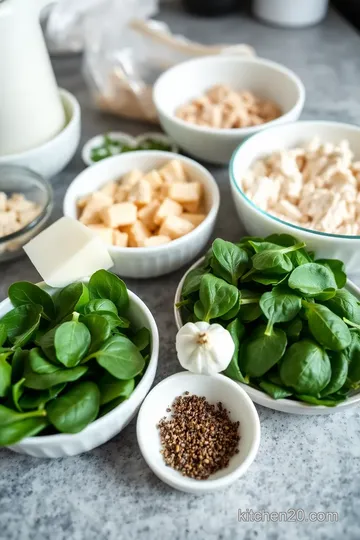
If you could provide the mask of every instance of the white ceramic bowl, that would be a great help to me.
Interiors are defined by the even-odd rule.
[[[208,213],[204,221],[192,231],[186,235],[169,243],[155,247],[139,248],[109,246],[109,253],[114,262],[114,271],[121,276],[135,278],[146,278],[159,276],[176,270],[190,261],[202,250],[210,237],[214,226],[219,207],[220,196],[218,187],[212,175],[201,165],[186,157],[168,152],[154,151],[137,151],[118,155],[99,162],[84,171],[77,176],[68,189],[65,196],[63,210],[65,216],[77,218],[77,212],[76,201],[82,196],[97,190],[108,181],[116,180],[126,173],[136,168],[144,171],[159,168],[171,159],[178,159],[182,162],[193,179],[200,182],[204,185],[205,201]]]
[[[81,116],[80,106],[74,95],[64,89],[60,89],[61,98],[66,114],[67,122],[63,130],[51,140],[37,147],[21,153],[0,156],[0,165],[5,164],[10,164],[22,166],[30,169],[47,179],[57,174],[67,165],[74,155],[78,146],[80,138]]]
[[[291,0],[289,3],[289,0],[254,0],[252,8],[255,16],[266,22],[277,26],[293,28],[301,28],[317,24],[325,17],[328,6],[328,0]]]
[[[337,413],[353,407],[358,407],[360,403],[360,392],[355,393],[345,401],[339,404],[335,407],[317,406],[294,400],[288,399],[282,399],[276,400],[264,392],[251,387],[245,384],[238,382],[237,384],[241,386],[254,402],[265,407],[283,412],[304,415],[324,415]],[[181,293],[186,276],[191,270],[201,265],[204,260],[204,256],[189,268],[180,281],[175,294],[174,302],[174,315],[177,328],[180,329],[183,325],[181,314],[181,310],[177,309],[175,306],[181,299]],[[360,288],[348,280],[345,288],[360,300]]]
[[[156,323],[150,311],[141,299],[129,290],[130,303],[128,317],[139,328],[146,326],[150,331],[151,337],[151,356],[146,370],[141,380],[129,398],[107,414],[91,423],[81,432],[74,434],[60,434],[45,436],[40,436],[26,438],[16,444],[7,447],[16,452],[37,457],[57,458],[77,455],[91,450],[105,443],[122,431],[137,413],[141,403],[152,386],[156,372],[159,352],[159,337]],[[7,297],[0,305],[0,319],[13,307]],[[43,284],[39,284],[51,294],[57,289],[51,289]],[[89,280],[84,278],[85,283]]]
[[[241,387],[228,378],[222,375],[211,376],[197,375],[187,372],[182,372],[171,376],[161,382],[149,393],[140,410],[137,421],[137,439],[142,454],[147,464],[160,479],[172,487],[185,492],[196,494],[202,494],[212,491],[223,489],[234,482],[244,474],[255,459],[260,444],[260,424],[258,415],[253,403]],[[239,453],[232,457],[228,467],[217,472],[205,480],[197,480],[185,477],[181,473],[170,467],[166,466],[160,453],[161,445],[159,433],[157,426],[160,419],[170,415],[165,411],[171,405],[177,396],[181,395],[186,391],[199,396],[205,396],[208,402],[213,403],[222,402],[224,406],[229,412],[231,420],[240,422],[240,432]]]
[[[316,136],[325,141],[337,143],[347,138],[355,155],[356,160],[360,160],[360,128],[354,125],[323,121],[302,121],[286,125],[273,127],[255,135],[247,140],[235,151],[231,160],[229,173],[232,193],[238,215],[250,235],[265,237],[274,233],[286,233],[297,237],[306,242],[307,248],[316,252],[318,258],[334,258],[342,260],[346,265],[348,274],[354,282],[360,282],[360,236],[350,236],[329,234],[310,230],[294,225],[275,217],[256,206],[243,192],[241,188],[241,180],[245,171],[249,169],[254,161],[279,149],[292,148],[308,142]]]
[[[161,124],[166,133],[174,139],[182,148],[195,157],[214,163],[227,164],[234,150],[243,139],[269,126],[293,121],[298,119],[304,106],[305,90],[301,81],[294,73],[282,65],[266,60],[258,58],[242,58],[234,56],[212,56],[192,60],[179,64],[162,74],[154,85],[153,98]],[[223,83],[239,90],[244,89],[252,91],[258,96],[273,100],[282,108],[283,115],[277,119],[262,125],[247,128],[229,129],[219,129],[197,126],[175,117],[176,108],[201,95],[212,86]]]

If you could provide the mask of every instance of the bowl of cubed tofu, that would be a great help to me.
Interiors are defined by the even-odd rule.
[[[23,246],[43,229],[50,217],[53,206],[53,195],[51,186],[48,181],[34,171],[18,165],[0,165],[0,262],[10,261],[24,255]]]
[[[334,258],[342,260],[346,265],[349,277],[356,282],[360,279],[360,126],[327,121],[300,121],[294,123],[270,128],[249,138],[234,152],[230,165],[230,179],[232,194],[237,212],[249,234],[264,237],[271,234],[291,234],[305,241],[309,249],[315,251],[319,258]]]
[[[206,245],[214,228],[220,201],[219,189],[213,176],[202,166],[191,159],[174,153],[161,151],[137,151],[108,158],[85,170],[75,178],[66,192],[63,209],[65,216],[77,219],[102,239],[108,247],[109,253],[114,263],[114,271],[123,277],[142,278],[156,277],[176,270],[196,257]]]

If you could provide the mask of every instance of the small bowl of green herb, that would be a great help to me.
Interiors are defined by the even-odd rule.
[[[73,283],[62,289],[52,289],[44,284],[35,285],[28,282],[15,283],[9,287],[9,297],[0,304],[0,446],[6,446],[17,452],[39,457],[55,458],[76,455],[90,450],[106,442],[121,431],[135,415],[152,384],[156,373],[159,344],[158,332],[155,321],[146,305],[133,293],[127,290],[125,283],[112,273],[100,269],[88,279]]]
[[[123,132],[109,132],[109,133],[98,135],[89,140],[84,146],[82,152],[82,157],[85,164],[90,166],[104,159],[123,153],[139,150],[158,150],[178,153],[179,147],[171,141],[169,137],[161,133],[151,132],[145,133],[137,137],[133,137]]]
[[[179,284],[175,298],[175,319],[179,329],[185,322],[202,320],[219,323],[229,331],[235,343],[235,353],[224,374],[237,381],[256,403],[280,411],[297,414],[329,414],[360,405],[360,289],[346,278],[344,263],[335,259],[316,259],[314,253],[307,251],[305,244],[289,235],[275,234],[265,238],[245,237],[235,244],[217,238],[208,253],[188,270]]]

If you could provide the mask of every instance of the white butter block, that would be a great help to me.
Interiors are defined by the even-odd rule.
[[[75,219],[63,217],[43,231],[24,246],[24,250],[43,279],[51,287],[63,287],[79,279],[92,274],[99,269],[108,269],[114,265],[105,245],[100,238],[88,228]]]

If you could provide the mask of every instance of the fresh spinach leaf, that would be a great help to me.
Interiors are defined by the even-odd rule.
[[[229,365],[223,373],[225,375],[229,377],[234,380],[241,382],[247,382],[240,370],[239,365],[239,353],[240,343],[242,340],[245,333],[245,328],[239,319],[234,319],[226,328],[229,332],[234,342],[235,346],[235,350],[232,358]]]
[[[100,399],[100,404],[101,406],[106,404],[117,398],[121,397],[125,399],[129,398],[133,391],[135,387],[135,382],[133,378],[129,380],[120,380],[114,377],[110,373],[106,373],[99,381]]]
[[[279,328],[275,328],[270,336],[265,334],[266,329],[266,325],[259,325],[252,333],[249,338],[244,341],[240,350],[240,368],[242,372],[251,377],[261,377],[275,365],[283,357],[287,344],[287,340],[285,332]]]
[[[338,289],[340,289],[344,287],[347,281],[347,277],[344,263],[342,261],[335,259],[319,259],[315,261],[315,262],[324,266],[329,269],[333,273]]]
[[[96,358],[98,364],[115,377],[122,380],[127,380],[133,378],[138,374],[141,373],[145,365],[144,359],[136,346],[127,338],[123,336],[118,335],[111,337],[102,345],[100,350],[94,353],[91,353],[91,357]]]
[[[40,417],[46,416],[46,412],[45,414],[44,411],[33,411],[25,413],[19,412],[12,409],[3,405],[0,405],[0,432],[2,428],[16,422],[27,419],[27,418]]]
[[[204,312],[198,310],[194,313],[202,320],[208,322],[212,319],[221,317],[230,311],[234,307],[238,300],[238,289],[234,286],[227,283],[225,281],[210,274],[206,274],[201,278],[200,291],[200,302]]]
[[[126,400],[126,398],[121,396],[107,403],[100,408],[99,417],[102,417],[107,414],[118,406]]]
[[[0,398],[7,396],[10,390],[11,386],[11,380],[12,368],[7,359],[10,353],[1,353],[0,356]]]
[[[14,384],[23,377],[24,370],[25,364],[26,359],[28,358],[29,352],[28,350],[24,350],[17,348],[14,353],[11,364],[12,370],[11,380],[12,384]]]
[[[310,331],[317,341],[326,348],[335,351],[339,351],[344,349],[350,345],[351,339],[350,332],[344,321],[325,306],[319,304],[308,302],[303,300],[302,302],[305,309],[305,314],[307,318]]]
[[[357,324],[360,324],[360,305],[358,301],[355,296],[345,289],[338,289],[333,298],[325,302],[325,305],[333,312],[341,318],[345,318]]]
[[[336,399],[324,398],[319,398],[315,396],[307,395],[296,395],[295,397],[299,400],[314,405],[321,406],[334,407],[344,400],[344,398]]]
[[[321,392],[321,397],[327,396],[335,393],[341,389],[345,383],[347,378],[348,370],[348,361],[346,355],[342,352],[339,352],[329,355],[331,366],[331,377],[329,382],[325,388]]]
[[[55,306],[52,297],[44,290],[32,283],[24,281],[14,283],[9,287],[8,294],[13,306],[16,307],[27,305],[40,306],[42,307],[42,314],[47,320],[52,321],[55,317]]]
[[[216,276],[223,279],[233,285],[237,285],[237,281],[245,271],[249,261],[249,257],[246,251],[232,243],[218,238],[213,243],[212,247],[213,255],[211,265]]]
[[[129,299],[127,289],[125,283],[115,275],[105,270],[99,270],[92,275],[89,282],[90,299],[107,299],[112,301],[120,312],[127,310],[129,303]]]
[[[87,381],[78,383],[70,388],[69,391],[46,404],[46,411],[50,422],[59,431],[65,433],[77,433],[82,430],[97,417],[100,405],[100,392],[97,386],[94,382]]]
[[[41,352],[39,348],[33,348],[29,353],[28,359],[31,370],[39,374],[50,374],[60,370],[62,368],[58,365],[53,364],[43,357]]]
[[[326,386],[329,382],[331,377],[331,366],[329,358],[324,349],[312,340],[305,339],[291,345],[285,353],[280,366],[280,376],[285,386],[293,388],[296,393],[317,396]]]
[[[26,437],[30,437],[36,435],[48,426],[48,422],[46,418],[38,418],[28,418],[24,420],[15,422],[10,424],[6,426],[1,427],[0,432],[0,446],[6,446],[14,444]]]
[[[294,393],[293,392],[287,389],[270,382],[264,381],[260,381],[259,384],[260,388],[264,391],[274,399],[283,399],[292,395]]]
[[[54,297],[54,301],[56,312],[56,324],[61,322],[74,312],[77,305],[83,296],[84,292],[84,288],[83,284],[79,282],[75,282],[67,286],[59,291]]]
[[[80,321],[87,327],[91,335],[91,343],[90,347],[89,352],[93,352],[97,350],[103,342],[109,338],[111,334],[111,327],[107,319],[98,313],[94,312],[87,315],[80,317]]]
[[[331,289],[336,290],[337,286],[333,273],[329,269],[322,265],[315,263],[308,263],[294,269],[289,278],[288,284],[290,288],[297,290],[309,297],[315,297],[321,294],[327,289]]]
[[[262,295],[260,301],[260,308],[268,320],[268,322],[265,334],[269,336],[272,334],[274,324],[291,321],[299,312],[302,306],[300,297],[287,288],[276,287],[271,291],[267,292]]]
[[[24,386],[25,378],[22,378],[16,383],[12,386],[12,402],[14,406],[17,411],[22,412],[21,405],[20,407],[19,401],[24,391],[23,384]]]
[[[283,328],[287,335],[290,340],[294,340],[299,338],[301,333],[303,329],[303,322],[300,317],[296,317],[296,318],[292,320],[289,324],[285,325]]]
[[[202,276],[208,273],[208,270],[202,267],[196,268],[190,271],[185,278],[181,293],[181,298],[186,298],[200,289],[200,284]]]
[[[39,374],[32,370],[28,360],[25,364],[25,370],[24,374],[25,380],[24,386],[36,390],[46,390],[54,386],[56,386],[66,382],[72,382],[77,380],[87,372],[87,366],[78,366],[73,368],[63,369],[59,368],[58,370],[52,372]]]
[[[83,311],[85,315],[87,315],[93,313],[97,313],[101,311],[111,312],[118,316],[117,306],[110,300],[106,299],[93,299],[95,300],[91,300],[84,306]]]
[[[7,332],[6,327],[4,324],[0,323],[0,347],[2,347],[6,341],[7,339]]]
[[[24,393],[20,398],[19,403],[21,410],[43,409],[46,403],[55,398],[63,391],[67,384],[68,383],[63,383],[52,387],[47,390],[37,391],[26,389]]]
[[[151,337],[149,329],[145,327],[139,329],[132,338],[132,342],[135,344],[139,351],[144,351],[150,344],[150,337]]]
[[[348,383],[351,388],[356,389],[360,388],[360,330],[354,329],[350,330],[351,338],[351,342],[349,347],[343,352],[348,360]]]
[[[124,317],[120,317],[114,313],[112,312],[104,311],[100,311],[96,314],[100,315],[107,320],[111,328],[111,330],[113,330],[118,327],[123,328],[129,328],[130,324],[130,321]]]
[[[86,354],[90,346],[91,340],[91,334],[86,325],[77,321],[70,321],[62,324],[56,329],[54,340],[54,344],[57,358],[61,363],[67,367],[73,367],[79,364]]]
[[[7,335],[14,347],[22,347],[32,339],[39,325],[42,311],[42,306],[28,304],[17,307],[10,311],[2,318],[1,322],[6,328]]]

